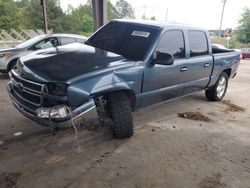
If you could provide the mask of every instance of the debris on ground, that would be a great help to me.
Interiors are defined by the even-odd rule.
[[[229,100],[225,100],[221,101],[221,104],[223,104],[227,106],[226,110],[224,111],[229,112],[241,112],[245,111],[245,108],[242,107],[234,104],[230,102],[232,101]]]
[[[153,132],[156,130],[153,128],[152,131]]]
[[[178,113],[178,115],[179,117],[193,120],[201,121],[210,122],[211,120],[210,118],[204,115],[199,112],[185,112],[183,113]]]
[[[202,180],[200,184],[200,187],[203,188],[222,188],[226,187],[226,184],[222,182],[221,181],[222,175],[219,173],[214,174],[212,177],[207,177]]]
[[[86,124],[86,127],[88,131],[93,131],[97,129],[98,127],[98,125],[92,124]]]
[[[99,155],[101,156],[97,159],[93,159],[98,163],[102,163],[104,158],[106,158],[112,156],[112,153],[108,152],[103,153],[105,154]]]
[[[1,174],[0,175],[0,187],[13,188],[15,188],[17,184],[19,178],[21,177],[21,173],[3,173]]]
[[[173,128],[176,128],[176,126],[173,126]]]
[[[4,141],[0,140],[0,146],[4,144]]]
[[[53,165],[61,162],[65,160],[67,158],[65,156],[55,155],[53,156],[52,156],[48,158],[47,157],[46,164],[49,165]]]
[[[12,135],[16,136],[20,136],[24,133],[22,132],[17,132]]]
[[[209,112],[208,115],[214,116],[218,116],[217,115],[215,112]]]

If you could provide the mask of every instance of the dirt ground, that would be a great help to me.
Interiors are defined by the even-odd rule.
[[[250,188],[250,60],[241,62],[237,77],[230,81],[228,92],[223,103],[208,102],[202,92],[180,99],[163,104],[144,109],[138,112],[134,113],[135,131],[134,137],[124,140],[117,140],[112,137],[110,130],[106,127],[100,127],[91,131],[82,126],[78,131],[79,137],[77,142],[73,146],[75,135],[73,129],[64,130],[53,136],[49,129],[44,128],[27,119],[17,112],[10,102],[5,89],[8,77],[1,74],[0,78],[0,187],[56,188],[101,187],[138,188],[142,187],[197,188],[222,188],[226,187],[237,188]],[[188,119],[191,111],[194,118]],[[201,115],[206,121],[199,119]],[[236,110],[233,104],[241,110]],[[16,132],[18,136],[14,136]]]

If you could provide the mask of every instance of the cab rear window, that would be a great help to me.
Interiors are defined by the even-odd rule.
[[[207,38],[205,33],[201,31],[188,31],[188,36],[190,51],[190,57],[200,56],[202,55],[206,55],[210,52],[208,52],[208,47]]]

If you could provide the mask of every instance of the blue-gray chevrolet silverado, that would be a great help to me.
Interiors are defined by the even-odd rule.
[[[190,26],[151,21],[114,20],[104,26],[96,32],[83,44],[72,44],[35,52],[23,57],[18,61],[17,68],[12,70],[9,75],[11,79],[7,87],[14,106],[25,116],[43,125],[57,127],[71,125],[73,119],[96,109],[100,123],[110,125],[116,138],[126,138],[133,135],[133,123],[132,112],[144,107],[204,90],[207,98],[212,101],[218,101],[223,98],[227,90],[229,78],[233,78],[236,74],[240,59],[240,53],[224,49],[212,48],[209,35],[206,30]]]

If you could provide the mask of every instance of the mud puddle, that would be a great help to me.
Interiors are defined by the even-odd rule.
[[[17,185],[18,180],[21,176],[23,174],[19,173],[4,173],[0,174],[0,187],[3,188],[15,188]]]
[[[185,112],[183,113],[178,113],[178,117],[184,118],[192,120],[201,121],[210,122],[211,120],[210,118],[204,115],[199,112]]]
[[[231,102],[230,100],[224,100],[220,102],[222,104],[227,106],[228,107],[224,110],[227,112],[242,112],[246,110],[246,109],[242,107],[232,103]]]
[[[203,188],[222,188],[226,187],[226,184],[221,181],[222,177],[223,176],[219,173],[215,173],[217,174],[213,174],[213,176],[204,178],[200,184],[200,187]]]

